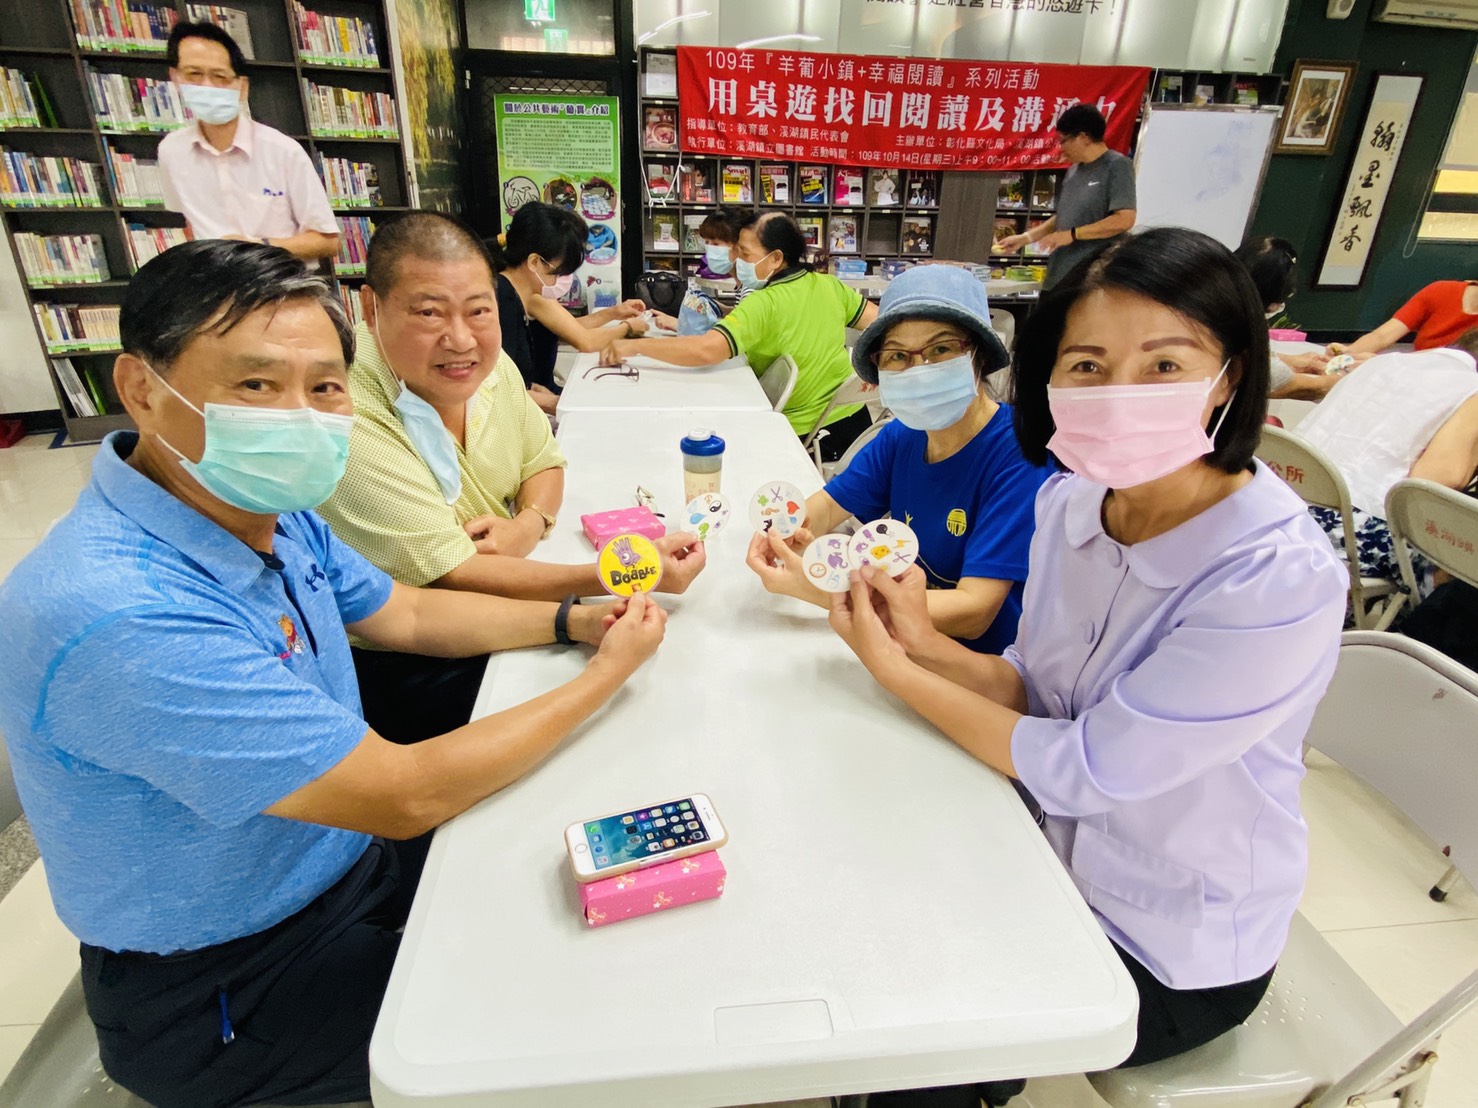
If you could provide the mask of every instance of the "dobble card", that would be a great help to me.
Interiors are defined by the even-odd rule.
[[[705,493],[693,499],[684,509],[682,529],[696,533],[700,539],[705,541],[715,537],[728,523],[731,513],[730,503],[719,493]]]
[[[749,510],[750,519],[755,530],[762,532],[774,532],[784,539],[799,530],[806,516],[805,498],[798,488],[788,482],[779,481],[768,483],[757,490],[752,499]]]
[[[846,592],[850,586],[852,564],[849,549],[849,537],[841,534],[828,534],[815,539],[805,550],[802,561],[806,579],[823,591],[830,593]]]
[[[891,519],[882,519],[864,525],[851,538],[850,551],[854,568],[871,565],[886,572],[891,576],[899,576],[916,561],[919,551],[918,541],[912,529],[902,522]]]
[[[621,534],[610,540],[600,551],[597,563],[598,573],[602,586],[614,596],[628,598],[639,592],[650,592],[656,588],[662,575],[661,555],[650,539],[636,534]]]

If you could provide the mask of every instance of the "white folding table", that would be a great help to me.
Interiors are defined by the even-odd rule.
[[[685,596],[659,598],[671,614],[663,647],[614,700],[535,772],[442,828],[435,839],[370,1049],[374,1101],[381,1108],[477,1106],[540,1108],[735,1105],[831,1094],[1101,1069],[1119,1063],[1133,1047],[1137,997],[1127,973],[1008,782],[964,753],[880,689],[829,628],[823,610],[767,594],[742,561],[750,530],[742,519],[707,545],[709,564]],[[561,837],[569,822],[707,791],[731,834],[720,854],[730,875],[722,898],[595,929],[584,924]],[[686,412],[649,412],[637,430],[622,412],[575,412],[561,422],[560,441],[570,463],[570,493],[545,557],[593,558],[576,522],[578,514],[630,504],[636,484],[650,489],[670,520],[682,503],[678,440],[689,427]],[[820,479],[781,415],[740,411],[711,413],[713,428],[727,440],[722,489],[742,505],[761,483],[783,477],[811,493]],[[587,652],[552,647],[501,654],[490,663],[475,714],[487,715],[548,690],[578,673]]]
[[[772,410],[772,405],[759,384],[757,376],[742,356],[712,366],[699,368],[678,367],[647,357],[633,358],[627,368],[636,370],[634,376],[615,367],[599,367],[597,354],[580,354],[574,359],[558,402],[557,415],[562,419],[571,413],[583,411],[689,409],[737,410],[759,412]]]

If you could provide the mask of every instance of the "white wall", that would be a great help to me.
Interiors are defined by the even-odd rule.
[[[36,333],[22,283],[9,247],[0,239],[0,414],[58,409],[56,396],[50,381],[48,364]]]

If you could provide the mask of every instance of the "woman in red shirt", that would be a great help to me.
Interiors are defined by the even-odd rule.
[[[1400,341],[1410,332],[1416,332],[1414,348],[1418,350],[1447,346],[1478,324],[1478,281],[1443,280],[1426,286],[1397,311],[1392,319],[1348,345],[1333,343],[1328,346],[1328,354],[1375,354]]]

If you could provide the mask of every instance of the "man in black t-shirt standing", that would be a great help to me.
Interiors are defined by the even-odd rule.
[[[1081,262],[1096,255],[1114,239],[1133,228],[1136,218],[1136,189],[1132,159],[1108,148],[1104,141],[1107,121],[1092,105],[1077,104],[1063,111],[1055,125],[1062,154],[1071,163],[1059,191],[1056,214],[1023,234],[1011,235],[997,242],[997,251],[1011,253],[1029,243],[1041,243],[1051,248],[1044,290],[1052,287]]]

